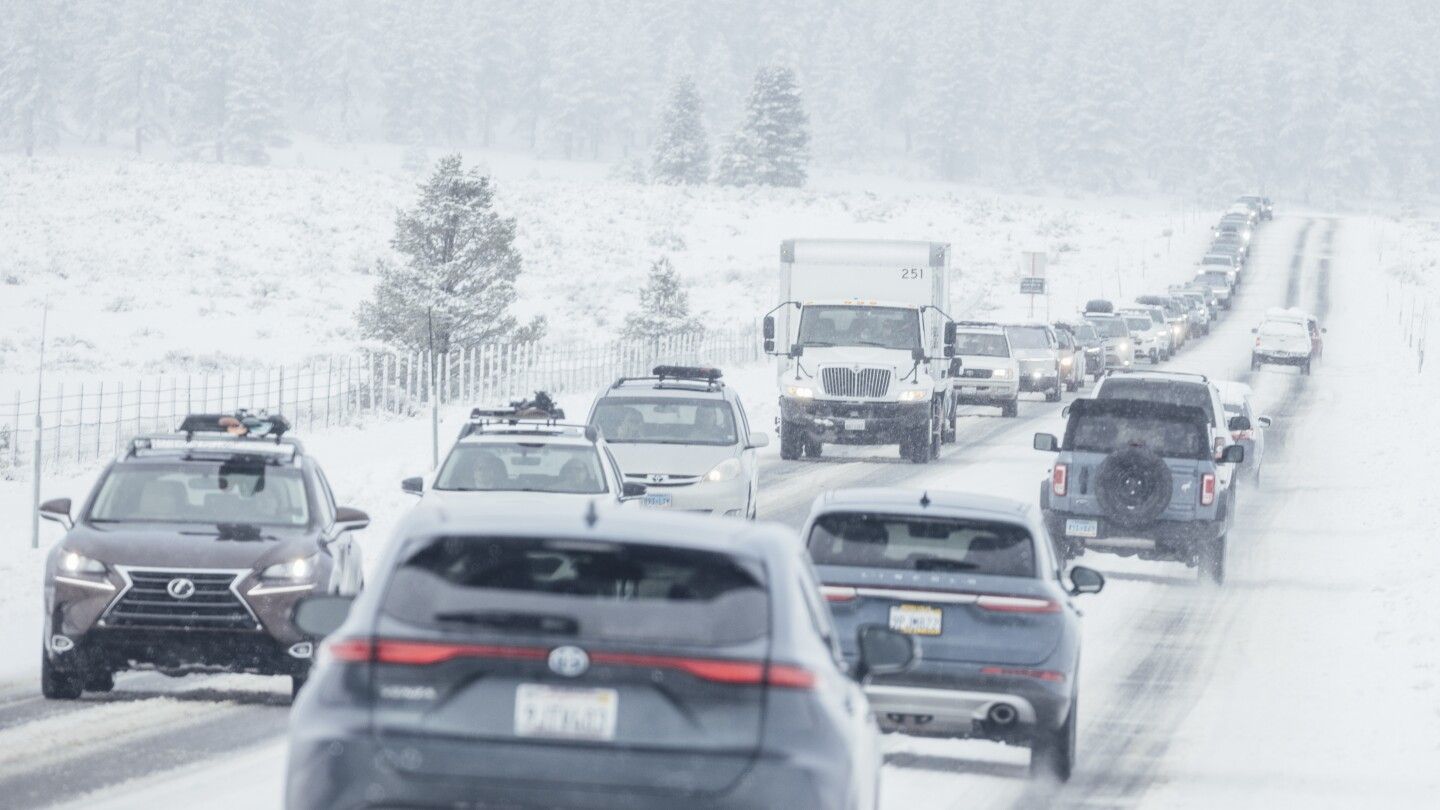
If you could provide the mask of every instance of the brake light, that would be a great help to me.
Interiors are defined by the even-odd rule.
[[[706,681],[735,685],[767,685],[791,688],[811,688],[815,682],[814,674],[801,667],[777,664],[765,665],[759,662],[643,655],[620,653],[593,653],[590,658],[592,664],[670,669],[678,670]]]
[[[991,676],[1004,676],[1025,677],[1055,683],[1065,682],[1065,674],[1055,671],[1010,667],[988,666],[981,669],[981,674]]]
[[[1202,477],[1202,482],[1200,500],[1202,506],[1208,506],[1213,504],[1215,500],[1216,488],[1216,476],[1212,473],[1205,473]]]
[[[1068,465],[1063,463],[1057,463],[1054,467],[1052,473],[1052,493],[1057,496],[1066,496],[1068,489]]]
[[[1055,613],[1060,611],[1059,603],[1049,599],[990,595],[980,595],[976,601],[976,605],[983,609],[994,612],[1019,613]]]
[[[856,588],[851,587],[826,585],[822,587],[822,592],[825,598],[828,602],[837,603],[854,601],[858,596]]]
[[[321,657],[348,663],[359,663],[371,661],[374,656],[375,645],[369,639],[337,639],[323,644],[321,648]]]

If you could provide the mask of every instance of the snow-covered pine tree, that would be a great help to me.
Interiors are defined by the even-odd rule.
[[[665,109],[659,138],[656,142],[651,176],[656,182],[672,184],[704,184],[709,174],[709,145],[702,118],[702,103],[693,81],[689,76],[682,76],[676,81]]]
[[[417,350],[429,348],[432,325],[434,351],[443,352],[484,341],[537,339],[543,334],[544,322],[538,318],[522,328],[508,311],[516,298],[515,283],[523,264],[514,244],[516,223],[493,210],[494,193],[489,179],[475,170],[463,168],[459,154],[442,157],[430,178],[420,186],[420,198],[413,208],[398,213],[392,247],[404,257],[401,264],[382,262],[373,300],[362,306],[358,321],[365,335],[395,345]]]
[[[255,38],[238,46],[234,54],[231,74],[226,86],[224,118],[221,134],[226,159],[233,162],[265,165],[269,160],[268,151],[270,147],[285,145],[284,128],[278,109],[278,97],[280,93],[278,70],[259,39]]]
[[[622,334],[626,340],[651,340],[677,335],[699,335],[703,333],[703,327],[698,319],[691,316],[688,297],[682,281],[668,257],[662,257],[651,264],[648,280],[640,292],[640,307],[626,317]]]
[[[321,126],[326,135],[336,141],[351,142],[360,136],[366,103],[372,98],[377,83],[373,53],[379,38],[375,19],[376,11],[373,5],[363,5],[352,0],[323,0],[312,9],[310,37],[312,41],[305,55],[305,80],[301,97],[322,112]]]
[[[716,181],[728,185],[802,186],[805,180],[809,156],[808,118],[803,108],[800,92],[793,71],[787,67],[766,67],[758,72],[747,106],[745,117],[736,135],[730,142],[717,168]]]
[[[60,38],[62,28],[59,4],[53,0],[27,0],[12,4],[0,27],[0,136],[9,135],[29,158],[37,148],[57,143],[63,128],[61,120],[61,96],[65,80],[63,43]]]
[[[164,7],[145,3],[121,4],[115,32],[102,48],[99,59],[99,92],[97,102],[101,108],[101,119],[122,128],[130,135],[135,152],[140,155],[148,142],[169,137],[173,81],[170,62],[171,46]]]

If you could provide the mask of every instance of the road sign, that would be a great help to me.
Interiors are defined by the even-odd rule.
[[[1046,279],[1042,277],[1025,277],[1020,280],[1021,282],[1020,292],[1025,294],[1038,295],[1046,293]]]

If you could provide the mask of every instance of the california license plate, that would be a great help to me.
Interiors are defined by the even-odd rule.
[[[1093,539],[1098,537],[1098,520],[1072,519],[1067,519],[1065,526],[1065,535],[1070,536]]]
[[[672,504],[672,496],[668,494],[646,494],[643,498],[643,506],[650,508],[670,508]]]
[[[942,609],[923,605],[897,605],[890,608],[889,625],[891,629],[905,634],[934,636],[942,634]]]
[[[516,689],[514,722],[515,734],[521,737],[543,737],[599,741],[609,741],[615,739],[618,716],[618,691],[611,689],[594,689],[555,687],[536,684],[519,684]]]
[[[845,419],[843,422],[844,429],[848,431],[862,431],[866,430],[866,420],[862,419]]]

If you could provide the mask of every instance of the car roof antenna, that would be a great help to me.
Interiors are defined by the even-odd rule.
[[[584,518],[587,528],[593,528],[598,520],[598,516],[595,504],[595,500],[591,499],[588,503]]]
[[[928,495],[928,491],[923,492],[921,497],[919,503],[922,508],[927,508],[931,504],[931,500]]]

